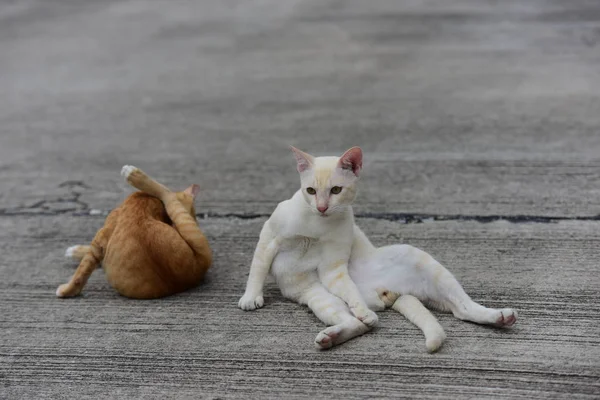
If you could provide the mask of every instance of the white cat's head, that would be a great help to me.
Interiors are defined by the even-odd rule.
[[[298,149],[291,147],[297,160],[297,169],[300,175],[301,183],[301,191],[305,200],[314,212],[324,217],[344,211],[353,203],[357,190],[357,183],[362,166],[362,150],[358,147],[354,147],[348,150],[340,157],[314,157]]]

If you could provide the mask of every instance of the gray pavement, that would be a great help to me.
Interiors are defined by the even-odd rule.
[[[600,394],[600,289],[600,2],[579,0],[431,1],[125,1],[21,0],[0,3],[0,297],[0,398],[402,398],[598,398]],[[452,270],[475,300],[490,306],[513,306],[521,315],[513,329],[497,330],[457,321],[451,315],[436,313],[450,337],[439,354],[426,354],[421,333],[397,313],[383,312],[377,330],[325,353],[313,350],[312,341],[322,325],[307,309],[283,299],[272,282],[267,285],[265,308],[248,314],[237,309],[260,227],[275,205],[295,192],[298,181],[288,143],[315,154],[334,154],[358,144],[366,151],[364,177],[356,208],[357,221],[377,244],[409,243],[427,250]],[[198,182],[203,189],[197,212],[215,252],[215,262],[205,285],[180,295],[156,301],[133,301],[117,296],[97,270],[80,299],[55,300],[53,290],[73,273],[73,264],[61,258],[66,246],[89,241],[107,213],[131,191],[118,176],[122,164],[135,164],[175,189]]]

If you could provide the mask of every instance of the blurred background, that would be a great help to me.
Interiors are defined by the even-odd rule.
[[[290,196],[298,185],[289,143],[316,155],[337,154],[356,144],[365,150],[364,181],[357,211],[484,215],[510,215],[585,216],[600,214],[600,177],[596,172],[600,143],[600,8],[597,1],[508,0],[348,1],[114,1],[24,0],[3,2],[0,9],[0,110],[2,207],[15,210],[65,193],[63,181],[84,181],[92,190],[81,197],[90,208],[108,210],[121,199],[114,194],[123,191],[118,174],[121,164],[137,165],[176,189],[197,181],[203,188],[202,203],[208,211],[269,213],[277,202]]]

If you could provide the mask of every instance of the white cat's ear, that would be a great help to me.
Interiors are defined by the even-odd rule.
[[[183,191],[186,193],[190,195],[194,198],[195,198],[200,191],[200,186],[196,184],[193,184]]]
[[[362,151],[360,147],[352,147],[343,154],[340,158],[338,162],[338,167],[342,169],[351,170],[358,178],[361,168],[362,170]]]
[[[292,146],[290,147],[294,154],[296,158],[297,162],[297,170],[301,173],[307,169],[312,167],[314,161],[314,157],[309,154],[302,151]]]

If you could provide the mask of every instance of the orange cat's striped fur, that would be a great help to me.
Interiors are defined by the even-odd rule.
[[[212,252],[204,235],[198,226],[195,218],[194,199],[200,188],[194,184],[182,192],[173,192],[149,177],[140,169],[130,166],[124,166],[121,172],[129,184],[141,191],[132,194],[120,206],[109,214],[103,227],[98,231],[90,246],[73,246],[67,250],[67,256],[81,261],[74,275],[68,283],[59,286],[56,293],[58,297],[70,297],[79,295],[93,271],[102,263],[108,281],[121,295],[133,298],[145,299],[162,297],[180,292],[196,286],[201,282],[212,261]]]

